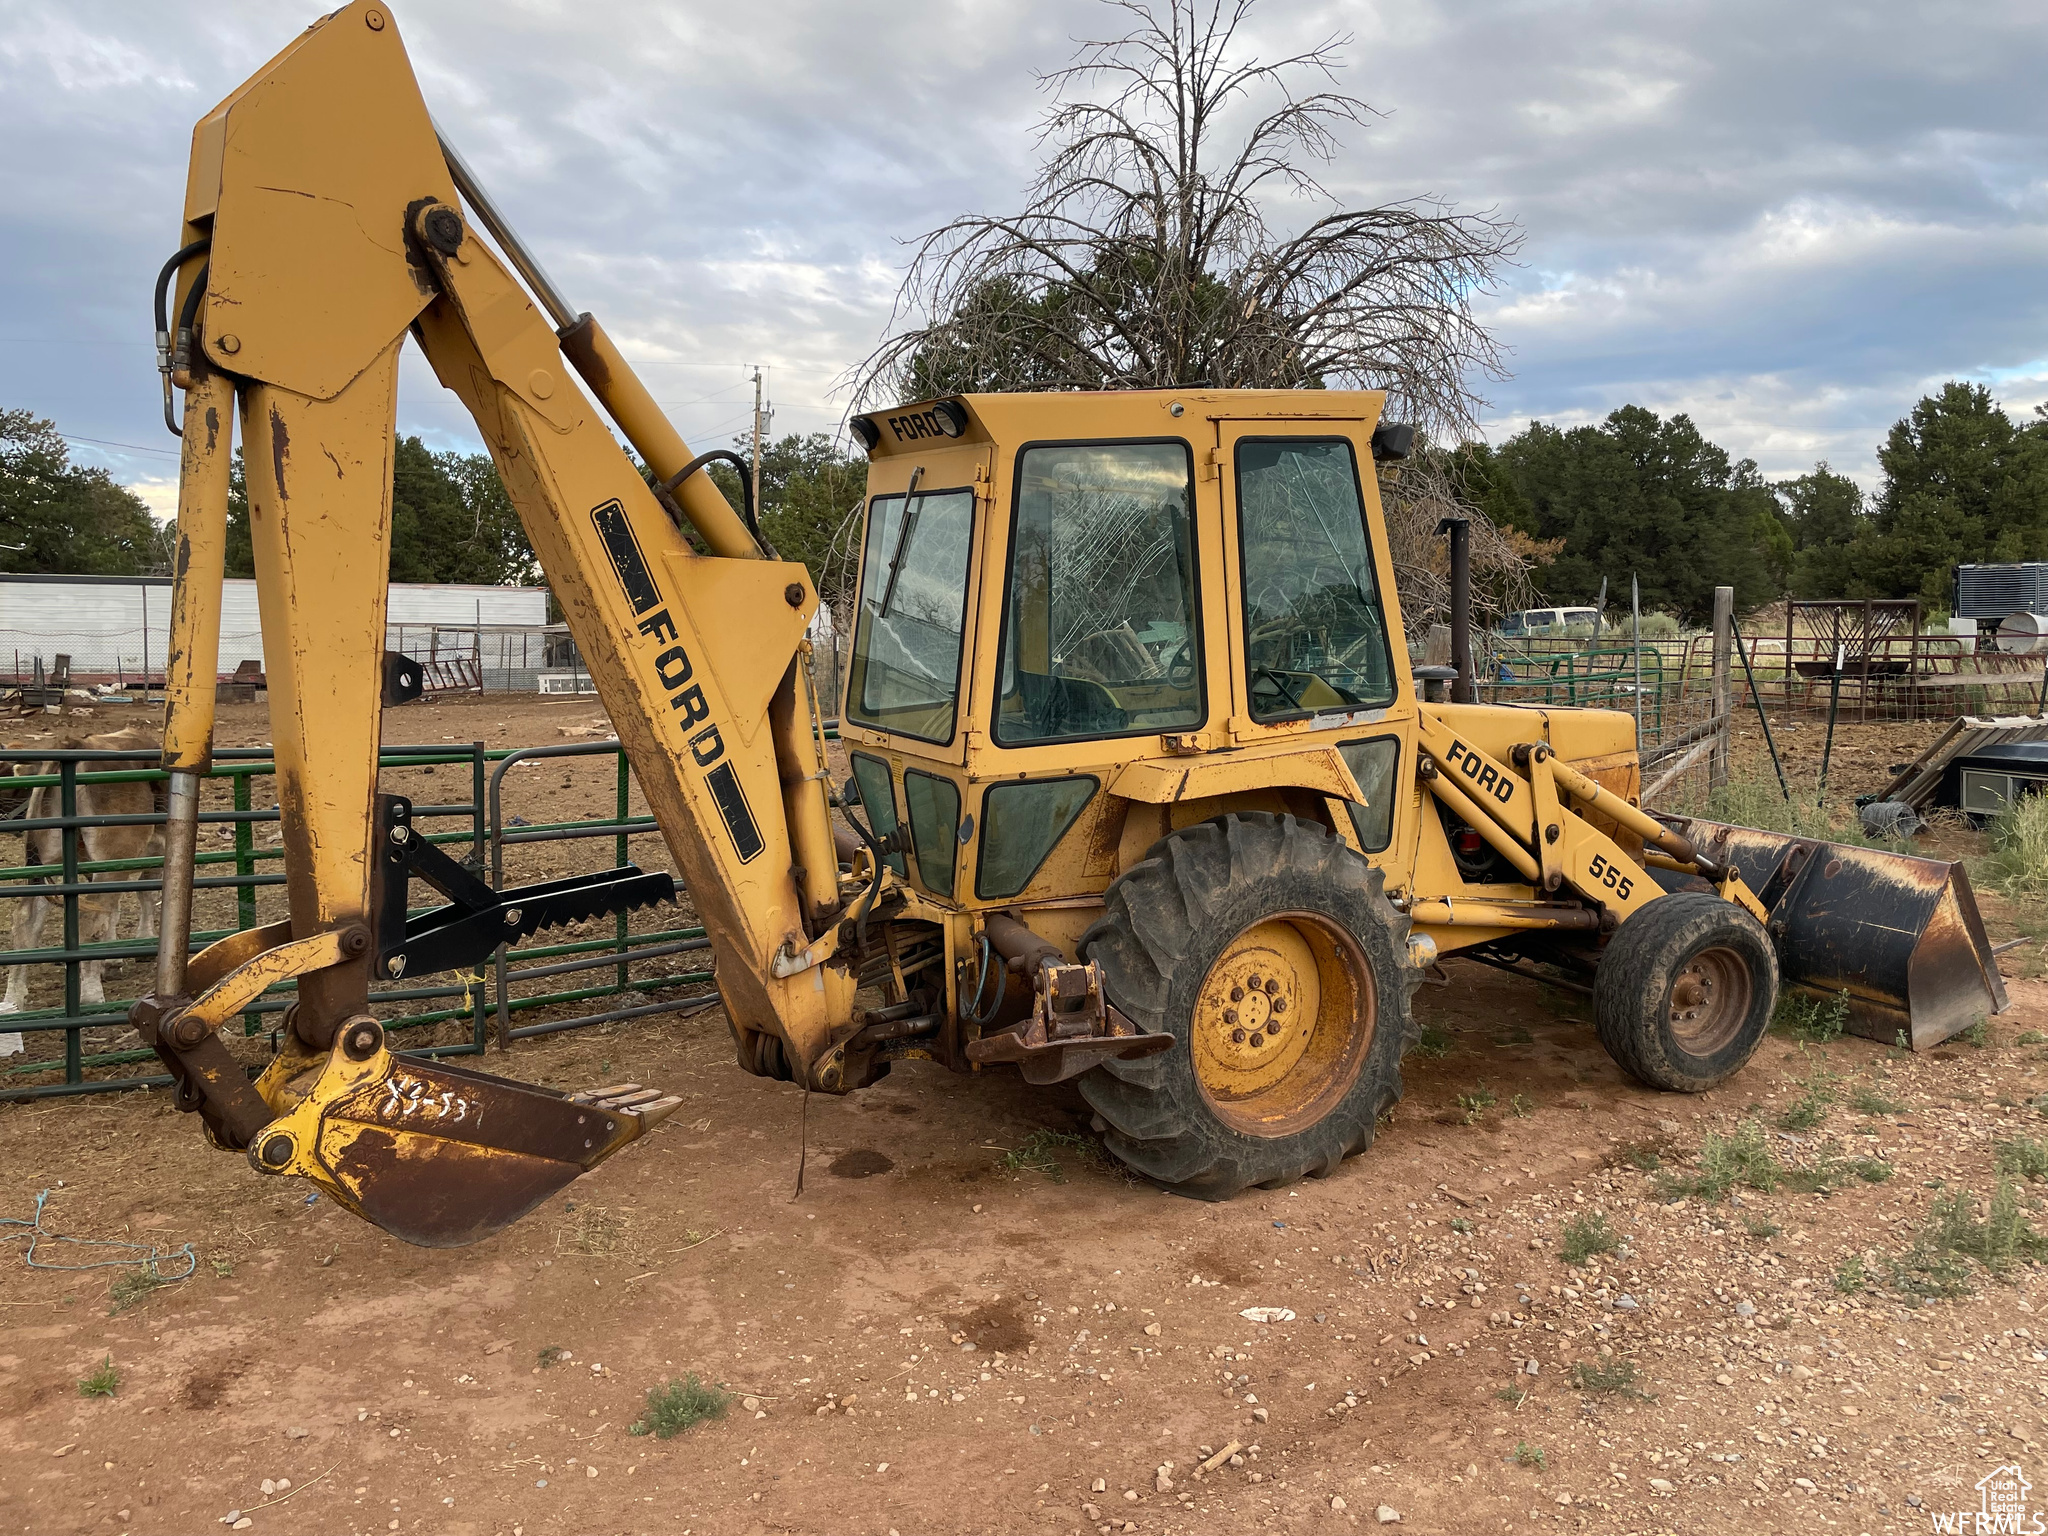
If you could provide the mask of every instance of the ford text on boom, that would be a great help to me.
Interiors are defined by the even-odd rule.
[[[1480,790],[1489,793],[1501,804],[1511,803],[1514,793],[1514,780],[1485,762],[1474,750],[1455,739],[1445,755],[1447,765],[1455,767]]]

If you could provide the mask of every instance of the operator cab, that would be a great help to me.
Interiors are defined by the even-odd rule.
[[[1398,625],[1367,499],[1380,397],[1337,393],[1168,394],[970,396],[855,419],[853,428],[870,450],[870,490],[843,716],[858,796],[880,838],[907,822],[912,858],[892,851],[890,863],[939,897],[1015,898],[1052,850],[1119,768],[1136,761],[1271,744],[1299,748],[1301,730],[1345,726],[1344,758],[1377,804],[1365,849],[1385,848],[1398,742],[1357,750],[1359,729],[1413,698],[1391,640]],[[978,839],[983,845],[971,863],[955,853]]]

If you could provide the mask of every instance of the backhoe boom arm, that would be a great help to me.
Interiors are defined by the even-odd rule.
[[[775,1035],[800,1072],[822,1057],[851,1005],[851,976],[828,966],[778,978],[773,960],[826,932],[840,905],[817,723],[800,671],[816,597],[803,565],[775,560],[702,472],[671,492],[707,553],[698,553],[576,381],[580,377],[658,480],[678,475],[694,457],[599,325],[568,308],[434,129],[388,9],[358,2],[318,22],[196,126],[181,243],[201,246],[179,275],[179,312],[195,316],[177,380],[187,391],[165,763],[173,772],[163,966],[135,1017],[219,1142],[248,1147],[259,1169],[308,1174],[349,1204],[415,1241],[467,1241],[501,1225],[550,1191],[546,1166],[573,1178],[593,1144],[547,1146],[548,1113],[573,1142],[585,1117],[560,1099],[501,1083],[459,1128],[401,1114],[375,1149],[359,1146],[390,1083],[433,1075],[389,1056],[367,1015],[369,981],[384,967],[377,900],[381,830],[377,793],[398,354],[409,333],[477,422],[712,943],[720,990],[736,1032]],[[299,981],[284,1053],[255,1087],[199,1058],[224,1055],[191,995],[184,946],[198,777],[210,754],[232,406],[238,406],[284,835],[290,919],[259,946],[240,934],[189,962],[216,994],[238,996],[237,975]],[[377,1181],[420,1194],[419,1169],[449,1158],[488,1175],[492,1159],[525,1159],[485,1223],[454,1212],[438,1225],[378,1213]],[[558,330],[463,215],[458,185],[553,311]],[[650,1118],[643,1097],[614,1110],[614,1120]],[[530,1093],[523,1113],[497,1101]]]

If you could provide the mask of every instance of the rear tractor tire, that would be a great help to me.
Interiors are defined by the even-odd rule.
[[[1776,954],[1765,930],[1748,911],[1709,892],[1677,891],[1654,900],[1622,923],[1599,960],[1592,990],[1596,1027],[1603,1045],[1618,1064],[1647,1086],[1670,1091],[1700,1093],[1719,1084],[1749,1061],[1770,1024],[1780,983]]]
[[[1219,1201],[1253,1185],[1270,1188],[1334,1172],[1344,1158],[1369,1146],[1379,1117],[1402,1095],[1399,1061],[1414,1037],[1410,999],[1421,973],[1408,962],[1408,920],[1386,901],[1381,874],[1323,826],[1289,816],[1237,812],[1166,836],[1109,888],[1106,914],[1083,935],[1080,954],[1101,964],[1110,1001],[1144,1030],[1175,1035],[1175,1047],[1135,1061],[1108,1060],[1080,1078],[1080,1088],[1101,1122],[1108,1150],[1135,1171],[1176,1193]]]

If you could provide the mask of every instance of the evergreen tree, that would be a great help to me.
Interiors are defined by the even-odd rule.
[[[1885,478],[1869,521],[1851,546],[1849,596],[1919,597],[1930,608],[1945,609],[1950,599],[1953,567],[1959,563],[2048,559],[2048,418],[2020,426],[1994,401],[1988,387],[1953,381],[1916,404],[1909,416],[1894,424],[1878,454]]]
[[[1752,606],[1780,592],[1793,556],[1792,540],[1780,521],[1776,498],[1751,460],[1733,461],[1683,414],[1664,419],[1640,406],[1624,406],[1599,425],[1562,429],[1536,421],[1478,462],[1485,465],[1483,493],[1494,516],[1543,540],[1563,539],[1563,547],[1537,580],[1554,602],[1593,602],[1604,576],[1612,591],[1624,589],[1631,572],[1639,578],[1644,606],[1703,619],[1710,613],[1714,586],[1732,585],[1739,606]]]
[[[1855,580],[1852,547],[1867,527],[1861,488],[1852,480],[1835,473],[1822,461],[1809,473],[1773,486],[1784,505],[1787,526],[1796,550],[1791,586],[1796,595],[1807,598],[1841,598],[1849,595]]]

